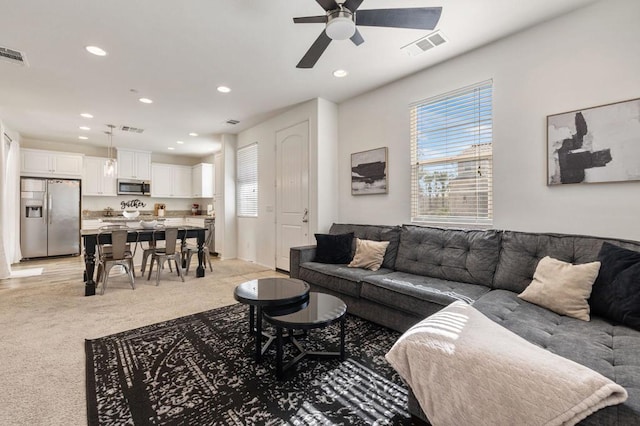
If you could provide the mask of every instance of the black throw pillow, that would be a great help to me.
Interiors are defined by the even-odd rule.
[[[598,276],[593,286],[589,302],[593,314],[624,324],[640,331],[640,252],[630,250],[605,242],[602,246],[598,256],[601,265]]]
[[[327,234],[315,234],[317,244],[315,262],[331,264],[347,264],[351,262],[352,258],[352,244],[354,236],[353,232],[349,233],[333,235]]]

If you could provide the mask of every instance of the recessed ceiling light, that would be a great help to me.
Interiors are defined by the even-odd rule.
[[[180,140],[176,141],[177,144],[184,144],[184,142]]]
[[[81,126],[78,128],[85,131],[89,131],[90,129],[90,127],[85,126]]]
[[[89,113],[81,113],[80,115],[85,118],[93,118],[93,115]]]
[[[192,132],[188,134],[190,135],[188,136],[197,137],[198,135],[198,133]]]
[[[85,48],[88,52],[93,54],[97,56],[106,56],[107,54],[107,52],[101,48],[96,46],[86,46]]]
[[[217,87],[217,90],[222,93],[228,93],[232,90],[228,87],[224,86],[221,86]]]
[[[333,72],[333,76],[339,78],[345,77],[348,75],[348,71],[342,69],[338,69],[334,71]]]
[[[85,140],[89,139],[88,138],[87,136],[79,136],[78,139]]]
[[[176,148],[172,147],[169,147],[166,149],[170,150],[174,150]]]
[[[146,104],[150,104],[154,102],[150,99],[146,98],[139,98],[139,101]]]

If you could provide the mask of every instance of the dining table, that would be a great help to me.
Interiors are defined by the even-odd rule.
[[[94,274],[96,258],[96,251],[99,239],[100,244],[111,244],[111,234],[108,230],[102,229],[85,229],[81,231],[81,237],[84,243],[84,253],[85,269],[83,278],[85,285],[85,296],[92,296],[96,294],[96,283],[94,279]],[[196,238],[197,242],[198,266],[196,271],[196,275],[199,279],[205,276],[204,258],[204,253],[203,249],[205,240],[206,228],[195,226],[186,225],[178,227],[178,239],[183,242],[189,238]],[[146,242],[165,239],[164,228],[128,228],[127,241],[131,243]]]

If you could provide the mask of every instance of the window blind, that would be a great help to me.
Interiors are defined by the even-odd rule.
[[[253,144],[237,149],[237,180],[236,185],[237,215],[243,217],[258,217],[258,143]]]
[[[413,222],[457,224],[492,225],[492,178],[492,81],[487,81],[410,105],[411,147],[411,216]]]

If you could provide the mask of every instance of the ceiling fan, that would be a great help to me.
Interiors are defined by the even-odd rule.
[[[332,40],[345,40],[349,38],[357,46],[365,42],[355,25],[433,30],[438,22],[442,11],[441,7],[406,8],[398,9],[379,9],[363,10],[356,12],[364,0],[347,0],[340,4],[333,0],[316,0],[319,5],[326,11],[325,15],[294,18],[294,23],[325,23],[326,27],[297,65],[296,68],[312,68],[326,49]]]

